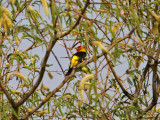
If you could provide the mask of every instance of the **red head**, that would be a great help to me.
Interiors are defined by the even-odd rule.
[[[79,46],[76,48],[77,52],[86,52],[86,50],[83,46]]]
[[[82,46],[79,46],[76,48],[77,52],[79,52],[82,48]]]

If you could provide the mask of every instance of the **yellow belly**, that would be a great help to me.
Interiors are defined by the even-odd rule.
[[[70,68],[71,68],[77,65],[78,63],[79,57],[77,56],[73,56],[71,62]]]

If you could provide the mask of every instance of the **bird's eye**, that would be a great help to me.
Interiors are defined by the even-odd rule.
[[[75,49],[78,51],[80,51],[82,47],[80,46],[79,46]]]

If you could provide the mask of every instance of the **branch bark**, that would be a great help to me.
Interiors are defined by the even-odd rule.
[[[47,96],[46,97],[44,100],[31,111],[29,112],[24,116],[23,116],[21,120],[25,120],[30,116],[37,110],[45,104],[58,90],[59,92],[59,88],[60,90],[68,80],[74,76],[76,68],[73,68],[73,69],[70,75],[65,78],[52,92]]]
[[[127,92],[120,81],[120,78],[116,73],[112,65],[111,60],[108,59],[110,58],[108,58],[106,53],[103,53],[110,68],[114,76],[116,81],[117,81],[123,92],[130,100],[133,100],[133,96]]]
[[[39,77],[38,78],[36,82],[32,88],[30,90],[21,100],[16,103],[16,105],[17,107],[23,104],[37,88],[41,82],[44,75],[45,69],[46,64],[49,57],[51,51],[53,47],[58,39],[63,37],[69,34],[79,23],[81,19],[81,16],[79,16],[79,17],[75,24],[67,31],[61,35],[59,36],[61,37],[59,37],[55,35],[55,37],[51,44],[49,46],[44,57],[41,68]],[[52,91],[52,93],[48,96],[47,97],[46,99],[48,99],[44,102],[43,102],[36,107],[36,111],[38,109],[48,100],[49,100],[50,97],[54,95],[53,94],[63,86],[69,78],[68,76],[56,89]],[[87,0],[84,8],[83,9],[81,14],[83,15],[85,12],[89,4],[89,0]],[[28,114],[28,116],[30,115],[32,114]],[[38,107],[39,105],[39,108]]]
[[[117,44],[118,43],[128,38],[130,38],[133,33],[137,27],[136,25],[127,35],[123,37],[118,40],[117,39]],[[107,50],[108,51],[110,51],[116,44],[116,43],[112,43]],[[97,58],[97,59],[103,56],[105,54],[103,53],[102,53],[98,55]],[[93,57],[92,59],[86,62],[86,64],[88,64],[92,62],[93,62]]]
[[[37,88],[41,82],[44,75],[45,70],[46,66],[46,64],[48,60],[50,53],[50,52],[55,44],[57,40],[58,39],[54,39],[50,45],[49,45],[48,49],[47,49],[42,63],[41,68],[38,79],[37,80],[33,87],[32,87],[28,93],[26,93],[26,94],[21,100],[16,103],[16,105],[17,107],[21,105],[28,99],[31,94],[33,94],[33,93]]]
[[[157,72],[158,66],[158,60],[160,53],[160,46],[158,46],[157,50],[156,53],[157,51],[156,56],[157,60],[154,60],[154,63],[152,67],[153,75],[152,83],[153,97],[152,101],[149,106],[145,108],[142,112],[143,113],[145,113],[152,109],[157,103],[159,94],[160,92],[160,80]]]
[[[3,84],[1,80],[0,83],[0,87],[5,94],[10,103],[13,108],[14,110],[15,108],[15,103],[8,91]],[[3,101],[2,100],[2,102],[3,102]]]
[[[4,93],[6,96],[9,102],[13,108],[15,110],[16,110],[15,103],[15,101],[14,101],[6,88],[3,83],[3,79],[2,78],[4,77],[0,77],[0,92],[3,91],[2,93],[1,95],[0,93],[0,102],[1,106],[0,104],[1,109],[3,109],[3,101],[4,103],[3,98],[3,93],[4,91]],[[0,74],[1,76],[2,66],[2,57],[3,49],[2,48],[4,36],[6,34],[2,33],[2,37],[0,43]]]
[[[82,17],[82,16],[85,12],[87,8],[90,3],[90,0],[87,0],[85,5],[81,13],[81,16],[80,14],[76,22],[71,28],[72,29],[70,29],[62,34],[60,36],[58,39],[63,37],[69,34],[79,23]]]
[[[149,106],[142,111],[142,113],[145,113],[152,109],[157,103],[160,90],[159,86],[160,88],[160,80],[158,75],[157,72],[158,61],[155,61],[153,68],[152,67],[153,72],[152,87],[153,93],[153,97],[152,101]]]
[[[137,89],[137,91],[135,93],[134,98],[135,98],[139,95],[140,91],[142,88],[143,83],[145,79],[146,75],[149,70],[150,66],[149,63],[150,65],[150,60],[149,60],[146,65],[142,74],[141,77],[139,85],[139,89]]]
[[[127,92],[120,81],[120,77],[116,74],[115,70],[114,70],[111,62],[107,56],[107,54],[103,52],[104,53],[102,53],[96,57],[99,58],[104,55],[106,59],[106,60],[108,63],[113,74],[115,78],[122,90],[125,95],[131,100],[133,100],[133,96]],[[137,27],[136,25],[130,32],[131,33],[127,33],[129,34],[125,36],[124,37],[119,39],[117,42],[118,43],[126,39],[126,38],[130,38],[134,31]],[[117,43],[113,43],[108,49],[107,51],[110,51],[116,44]],[[93,61],[93,57],[90,61],[86,62],[86,64],[87,64]]]

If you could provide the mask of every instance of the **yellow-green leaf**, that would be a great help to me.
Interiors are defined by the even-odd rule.
[[[155,35],[157,35],[159,32],[158,28],[159,24],[159,22],[157,20],[154,24],[153,33]]]
[[[118,27],[122,25],[122,22],[119,22],[113,26],[112,31],[115,32],[117,32],[115,31],[119,28]]]
[[[19,73],[15,73],[15,76],[19,77],[25,81],[27,84],[28,82],[28,80],[23,74]]]
[[[46,16],[50,16],[49,15],[48,5],[46,0],[41,0],[43,6]]]
[[[106,10],[98,9],[100,10],[96,9],[92,9],[96,12],[105,13],[107,13],[109,16],[110,14],[111,13]]]

